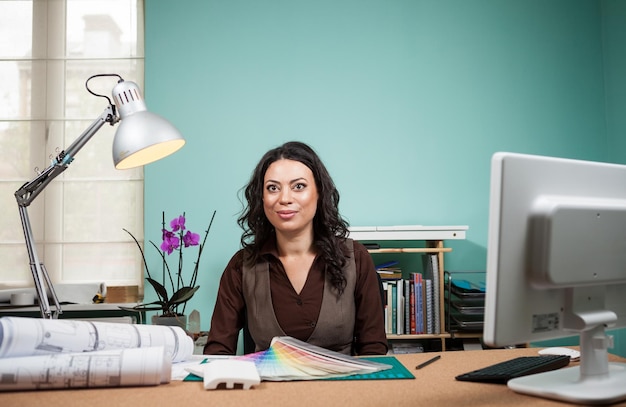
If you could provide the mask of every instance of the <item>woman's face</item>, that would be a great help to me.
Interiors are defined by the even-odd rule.
[[[312,230],[313,220],[316,213],[318,197],[318,192],[312,171],[305,165],[298,161],[286,159],[280,159],[269,166],[264,177],[263,203],[266,216],[277,232],[290,233]]]

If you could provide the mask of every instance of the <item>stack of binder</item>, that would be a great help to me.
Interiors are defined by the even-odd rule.
[[[446,307],[445,311],[446,325],[447,332],[477,332],[483,330],[484,322],[485,282],[485,271],[464,271],[452,272],[446,271],[444,274]]]

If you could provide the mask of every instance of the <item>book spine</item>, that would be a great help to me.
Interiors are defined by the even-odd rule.
[[[414,278],[412,273],[409,281],[410,293],[410,297],[409,295],[410,301],[409,307],[410,319],[410,327],[409,334],[416,334],[415,307],[415,291]]]
[[[410,280],[405,280],[403,284],[404,286],[404,334],[411,334],[410,323]]]
[[[431,279],[425,279],[426,289],[425,291],[426,295],[426,311],[427,329],[426,333],[430,334],[434,334],[434,327],[433,310],[434,306],[433,297],[433,287]]]
[[[396,282],[397,289],[396,290],[396,333],[401,336],[404,332],[404,280],[401,279]]]
[[[432,271],[433,291],[433,301],[434,305],[433,310],[434,330],[433,334],[441,334],[441,326],[440,322],[441,320],[440,313],[441,315],[440,302],[440,272],[439,267],[438,254],[434,253],[429,255],[431,262],[430,262]]]
[[[392,315],[391,332],[393,334],[397,334],[397,281],[393,281],[395,283],[391,284],[392,290],[392,301],[391,299],[392,308],[391,306],[392,312],[391,317]]]
[[[387,334],[387,282],[381,280],[381,284],[383,292],[383,307],[384,313],[383,311],[384,323],[385,331]]]
[[[423,284],[422,280],[423,280],[422,274],[417,273],[417,283],[416,288],[417,296],[416,301],[417,305],[416,316],[417,314],[416,331],[417,334],[423,334],[424,332],[423,304],[423,300],[422,289]]]

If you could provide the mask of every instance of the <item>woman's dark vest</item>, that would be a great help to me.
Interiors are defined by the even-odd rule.
[[[346,287],[341,297],[326,278],[320,312],[313,334],[307,339],[308,343],[345,354],[351,354],[354,334],[355,314],[354,292],[356,283],[356,267],[352,240],[346,239],[349,256],[343,270],[346,281]],[[256,345],[256,352],[269,348],[273,337],[286,335],[278,323],[272,304],[270,287],[269,266],[268,261],[262,260],[253,266],[244,264],[242,272],[242,285],[244,298],[246,305],[248,329]]]

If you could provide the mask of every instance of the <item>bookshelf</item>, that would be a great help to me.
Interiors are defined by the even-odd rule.
[[[433,256],[436,263],[436,272],[437,284],[432,285],[437,288],[437,302],[433,305],[437,308],[438,316],[438,322],[434,333],[406,334],[394,334],[388,333],[387,337],[390,342],[399,341],[417,342],[438,341],[442,351],[446,351],[446,339],[459,336],[446,332],[444,289],[444,254],[452,251],[450,247],[445,247],[445,240],[464,240],[469,226],[434,226],[412,225],[402,225],[400,226],[364,226],[350,227],[349,237],[364,244],[372,244],[378,247],[367,249],[374,259],[374,264],[379,264],[376,258],[396,254],[400,256]],[[404,279],[408,278],[410,270],[403,270]]]

